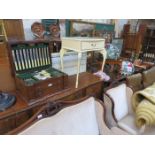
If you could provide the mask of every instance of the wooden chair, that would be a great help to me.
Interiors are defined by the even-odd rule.
[[[112,86],[108,89],[107,90],[104,95],[104,102],[106,111],[107,111],[105,119],[107,123],[108,126],[112,128],[113,127],[118,127],[123,130],[129,134],[137,135],[142,134],[146,135],[147,134],[155,135],[155,129],[154,127],[140,128],[137,127],[135,121],[135,114],[132,109],[131,102],[131,98],[133,94],[133,92],[131,88],[126,86],[125,82],[124,84],[118,84],[117,86],[113,87]]]

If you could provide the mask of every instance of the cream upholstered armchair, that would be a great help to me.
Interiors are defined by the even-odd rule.
[[[95,99],[96,98],[90,97],[91,98],[86,98],[81,100],[73,101],[66,101],[62,102],[62,101],[55,103],[51,103],[45,106],[41,109],[29,120],[25,123],[14,130],[8,133],[9,134],[13,134],[32,135],[84,135],[94,135],[105,134],[103,135],[110,134],[125,134],[125,132],[116,127],[111,128],[110,130],[104,121],[105,110],[104,112],[103,102]]]
[[[123,83],[111,88],[107,89],[104,95],[104,101],[106,112],[105,120],[110,129],[111,128],[115,126],[118,127],[123,130],[129,134],[135,134],[133,135],[142,134],[155,134],[155,128],[151,127],[145,127],[139,128],[136,126],[135,119],[135,114],[132,109],[131,100],[133,93],[132,89],[129,87],[127,87],[125,83]]]

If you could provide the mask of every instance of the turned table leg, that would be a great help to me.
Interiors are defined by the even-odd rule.
[[[100,52],[103,56],[103,61],[101,70],[103,71],[106,59],[107,55],[107,53],[105,49],[101,50]]]
[[[78,66],[77,70],[76,83],[76,88],[78,88],[79,74],[80,70],[80,66],[82,54],[80,51],[78,54],[78,64],[77,68]]]
[[[63,61],[63,57],[67,50],[63,48],[60,50],[60,55],[61,67],[62,72],[64,69]]]

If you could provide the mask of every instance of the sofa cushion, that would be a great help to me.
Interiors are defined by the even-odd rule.
[[[113,133],[113,134],[118,135],[129,135],[129,133],[123,130],[118,127],[112,127],[111,130]]]
[[[143,135],[155,135],[155,126],[151,127],[146,127],[145,132],[144,131]]]
[[[28,128],[19,134],[33,134],[37,135],[39,134],[43,135],[44,134],[48,135],[53,134],[57,134],[61,135],[66,134],[68,135],[73,134],[84,134],[95,135],[99,134],[98,123],[97,125],[95,106],[95,101],[93,97],[90,98],[78,104],[65,108],[59,112],[55,115],[41,120],[32,125]]]
[[[118,126],[129,133],[134,135],[141,134],[144,132],[143,128],[137,128],[136,124],[135,123],[135,117],[132,113],[132,115],[128,115],[122,119],[118,122]]]
[[[114,112],[115,116],[118,121],[122,119],[122,118],[128,114],[128,107],[127,98],[126,89],[126,85],[124,84],[122,84],[114,88],[110,89],[106,92],[112,99],[114,102]]]
[[[127,85],[131,87],[134,92],[142,89],[143,88],[142,81],[142,74],[140,73],[136,73],[138,74],[134,74],[130,76],[127,76],[126,81],[127,79]]]
[[[130,134],[137,135],[141,134],[146,135],[155,135],[155,127],[151,127],[145,126],[147,127],[138,128],[135,123],[135,117],[132,113],[132,115],[128,115],[118,122],[118,126],[122,129],[129,133]]]
[[[145,88],[149,86],[155,82],[155,67],[152,67],[151,69],[144,71],[142,75],[143,75],[143,84]]]

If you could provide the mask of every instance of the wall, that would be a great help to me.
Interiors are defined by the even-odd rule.
[[[23,21],[22,19],[23,23],[25,38],[27,40],[32,40],[33,38],[33,36],[31,30],[31,26],[34,22],[38,21],[36,22],[41,22],[41,19],[23,19]],[[82,21],[87,21],[92,22],[103,23],[110,24],[111,22],[111,20],[109,19],[82,19]],[[61,36],[62,37],[66,36],[65,27],[65,20],[63,19],[61,21],[60,19],[60,24],[61,34],[60,32]]]
[[[82,21],[92,22],[99,23],[111,24],[111,19],[82,19]]]
[[[124,24],[127,24],[128,23],[128,19],[115,19],[115,36],[116,38],[120,38],[122,33]]]
[[[137,19],[112,19],[114,20],[108,19],[80,19],[83,21],[93,22],[102,23],[111,24],[109,23],[114,22],[115,24],[115,37],[121,37],[121,35],[123,28],[124,24],[130,23],[131,25],[131,30],[132,32],[135,28],[136,23],[137,25]],[[41,22],[41,19],[23,19],[23,23],[24,29],[25,39],[29,40],[33,39],[33,36],[31,30],[31,26],[34,22],[39,21],[37,22]],[[65,20],[63,19],[61,20],[60,21],[61,37],[64,37],[66,35],[65,28]],[[139,20],[139,23],[143,23],[142,22],[151,24],[152,26],[155,22],[151,22],[151,19],[150,21],[148,20]]]
[[[140,19],[139,22],[139,24],[146,24],[150,27],[155,27],[155,19]]]

